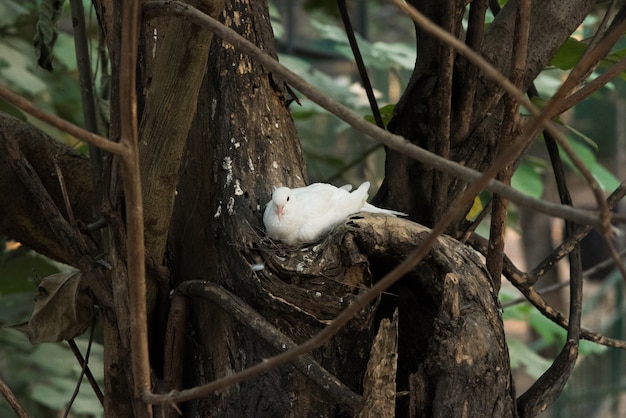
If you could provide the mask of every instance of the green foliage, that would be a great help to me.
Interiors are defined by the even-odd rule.
[[[6,251],[4,237],[0,237],[0,321],[0,373],[20,402],[32,416],[43,417],[57,416],[59,411],[64,410],[72,395],[80,374],[80,366],[66,343],[58,344],[45,343],[34,346],[29,343],[25,335],[15,330],[4,327],[28,321],[33,309],[33,300],[40,278],[60,271],[58,264],[22,246]],[[97,398],[88,384],[83,382],[78,398],[72,407],[72,417],[95,417],[102,416],[102,408]],[[90,366],[97,379],[102,383],[103,379],[102,373],[103,355],[101,345],[96,344],[91,349]],[[4,400],[0,398],[0,416],[14,416]],[[87,346],[86,341],[76,340],[81,350],[85,354]]]
[[[0,3],[0,28],[6,28],[11,26],[16,21],[21,17],[27,15],[30,11],[23,5],[15,1],[4,1]]]
[[[551,65],[562,70],[571,70],[580,59],[588,46],[586,42],[570,37],[564,42],[550,62]],[[600,63],[600,67],[608,67],[615,64],[626,56],[626,49],[620,49],[606,56]],[[626,72],[621,72],[621,78],[626,80]]]
[[[534,157],[526,156],[511,178],[511,185],[517,190],[529,196],[536,198],[540,198],[543,193],[543,177],[547,164],[544,160]]]
[[[393,116],[394,110],[396,105],[394,104],[387,104],[379,109],[385,128],[391,120]],[[375,121],[373,115],[369,114],[371,115],[366,115],[364,118],[371,123],[375,124]]]
[[[620,183],[618,179],[598,162],[595,154],[587,145],[589,141],[585,139],[584,143],[579,140],[571,139],[568,142],[570,146],[578,157],[589,170],[602,189],[606,191],[611,191],[618,187]],[[574,165],[570,158],[566,155],[564,151],[560,150],[560,154],[562,159],[569,167],[579,173],[578,169]]]
[[[58,265],[47,258],[42,256],[23,247],[21,247],[15,250],[6,252],[1,255],[0,268],[0,295],[4,296],[16,293],[27,292],[34,295],[39,279],[48,275],[56,273],[59,271]]]
[[[58,33],[56,25],[62,13],[63,0],[42,0],[40,5],[39,18],[36,28],[36,33],[33,42],[33,44],[38,52],[38,65],[49,71],[53,70],[52,62],[54,57],[53,53],[53,49],[57,39]]]
[[[567,331],[547,318],[527,302],[506,307],[503,312],[503,320],[516,320],[528,323],[540,338],[530,345],[514,337],[507,338],[507,344],[509,348],[512,369],[523,368],[532,378],[538,378],[549,366],[552,362],[539,355],[538,351],[551,345],[555,344],[560,348],[566,342]],[[607,347],[585,340],[580,340],[580,355],[585,356],[606,352]],[[503,288],[500,292],[499,298],[503,304],[516,300],[520,295],[517,291],[511,288]]]
[[[30,345],[24,335],[12,329],[1,329],[0,334],[0,370],[3,378],[11,388],[20,402],[33,417],[54,417],[66,409],[74,391],[81,372],[80,366],[66,343],[45,343],[34,346]],[[103,417],[103,409],[88,383],[84,379],[81,384],[79,394],[71,409],[73,417]],[[90,356],[90,369],[101,386],[103,379],[102,369],[103,359],[103,347],[99,344],[93,344]],[[12,416],[9,407],[4,401],[0,399],[0,416]],[[76,341],[82,353],[86,352],[87,341]]]
[[[507,341],[511,363],[511,368],[512,370],[523,368],[526,373],[533,378],[537,379],[549,368],[551,361],[542,357],[530,348],[519,339],[513,339],[509,338]]]
[[[564,42],[550,62],[551,65],[563,70],[571,70],[578,61],[587,48],[587,44],[574,38],[570,37]]]
[[[414,47],[404,43],[398,43],[378,42],[372,43],[366,40],[357,34],[355,34],[360,51],[367,66],[369,67],[387,71],[392,68],[412,70],[415,64],[416,58],[416,53]],[[336,25],[323,23],[315,20],[311,22],[318,31],[321,39],[315,42],[322,48],[335,52],[351,61],[355,59],[344,30]]]
[[[374,142],[363,138],[363,135],[350,129],[347,125],[305,98],[301,98],[301,106],[293,104],[291,108],[301,140],[302,147],[307,161],[307,167],[310,181],[335,181],[342,184],[346,182],[357,183],[365,177],[377,184],[382,178],[383,156],[381,147],[376,147]],[[347,75],[344,70],[341,76],[333,75],[332,65],[328,68],[317,61],[315,57],[299,57],[280,55],[281,63],[308,81],[336,101],[345,105],[369,120],[371,111],[355,67]],[[400,79],[404,85],[415,63],[415,48],[409,44],[401,43],[379,42],[372,43],[357,35],[358,44],[372,81],[381,91],[376,92],[385,124],[391,119],[395,104],[388,104],[384,89],[391,74]],[[319,19],[310,19],[311,23],[320,36],[306,41],[307,45],[319,52],[324,56],[336,56],[334,63],[354,60],[344,29],[329,18],[318,13]],[[277,29],[282,34],[282,24]],[[280,20],[276,15],[273,19]]]
[[[54,71],[49,72],[38,67],[32,42],[33,36],[38,30],[42,31],[39,36],[43,36],[45,23],[39,22],[40,28],[36,28],[39,13],[36,1],[3,0],[0,5],[0,78],[0,84],[10,87],[15,92],[36,103],[38,107],[55,114],[80,126],[83,124],[83,119],[73,39],[70,34],[60,31],[54,37],[56,41],[54,45]],[[67,143],[74,144],[68,136],[4,103],[0,103],[0,109],[28,121],[53,137]],[[49,17],[59,19],[59,26],[68,27],[71,16],[66,6],[61,14]],[[52,46],[41,45],[46,50]],[[57,7],[50,2],[50,7]],[[97,48],[92,48],[94,55]],[[58,5],[64,3],[57,0]]]
[[[291,109],[301,140],[302,147],[307,161],[307,167],[310,181],[327,181],[334,179],[341,183],[350,182],[355,183],[362,180],[364,175],[350,164],[361,156],[364,162],[366,157],[375,159],[383,156],[375,155],[367,151],[376,143],[349,129],[349,125],[329,114],[315,103],[303,98],[300,105],[292,104]],[[342,103],[358,113],[365,115],[369,110],[369,106],[356,82],[347,77],[334,77],[318,69],[316,65],[310,60],[287,55],[279,55],[280,62],[337,101]],[[371,170],[370,174],[374,179],[379,178],[383,172]],[[383,164],[376,164],[378,168]]]

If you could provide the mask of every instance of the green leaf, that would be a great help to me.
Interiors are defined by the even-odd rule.
[[[586,340],[580,340],[579,344],[579,351],[581,355],[587,355],[600,354],[605,352],[609,347],[590,341]]]
[[[587,46],[585,42],[569,37],[564,43],[557,52],[549,64],[562,70],[571,70],[579,60],[586,50]],[[608,55],[600,61],[600,67],[607,68],[615,64],[626,56],[626,49],[620,49]],[[626,72],[622,72],[620,76],[624,79],[626,79]]]
[[[570,125],[566,124],[562,124],[562,126],[566,127],[569,131],[573,133],[577,139],[578,139],[589,147],[593,149],[593,151],[598,152],[599,148],[596,142],[589,137],[574,128]]]
[[[27,43],[18,38],[6,36],[0,44],[0,57],[2,57],[2,66],[0,66],[0,75],[4,82],[10,86],[18,93],[27,93],[31,95],[35,95],[44,92],[47,88],[46,83],[39,77],[33,73],[32,69],[33,65],[32,60],[32,56],[28,55],[25,50],[31,51]]]
[[[511,364],[511,368],[514,369],[524,367],[526,373],[537,380],[551,365],[550,361],[540,356],[521,341],[517,339],[507,339],[507,344],[509,349]]]
[[[38,277],[44,277],[58,272],[59,268],[49,259],[32,251],[28,251],[15,257],[8,257],[5,264],[0,267],[0,295],[23,292],[30,292],[34,296]],[[19,250],[15,250],[10,253],[12,253]]]
[[[395,43],[377,42],[373,44],[356,33],[355,35],[360,52],[367,67],[387,70],[391,68],[395,68],[411,70],[414,68],[416,59],[416,51],[415,47],[404,43]],[[351,61],[354,61],[354,55],[345,32],[342,28],[332,24],[326,24],[312,19],[311,23],[317,30],[322,40],[318,46],[335,52],[345,57]]]
[[[541,198],[543,191],[543,183],[542,174],[544,170],[544,167],[533,160],[525,159],[523,161],[513,175],[511,180],[511,184],[513,188],[529,196],[536,198]]]
[[[33,303],[33,292],[23,292],[21,293],[14,293],[0,297],[0,327],[22,323],[28,320],[32,311]]]
[[[565,342],[566,331],[558,325],[553,322],[536,309],[532,309],[529,316],[529,323],[534,330],[539,334],[547,345],[557,342]]]
[[[62,13],[63,0],[41,0],[39,19],[36,26],[36,33],[33,42],[33,44],[38,54],[38,65],[47,70],[52,72],[53,50],[58,34],[56,24]]]
[[[393,117],[393,113],[395,108],[395,104],[387,104],[379,109],[385,128],[386,127]],[[364,119],[373,124],[375,124],[375,120],[373,116],[374,115],[369,114],[364,116]]]
[[[568,138],[568,142],[573,151],[587,168],[588,168],[595,179],[603,190],[610,191],[614,190],[620,183],[617,178],[600,164],[599,164],[593,151],[586,145],[576,140],[572,140]],[[564,151],[560,149],[560,156],[567,165],[578,173],[580,172],[578,170],[574,165],[570,158],[566,155]]]
[[[596,163],[591,168],[591,173],[596,180],[600,186],[602,190],[608,191],[612,191],[616,189],[620,185],[620,181],[610,172],[600,164]]]
[[[562,70],[568,70],[573,68],[587,48],[587,44],[571,37],[563,43],[551,61],[550,64]]]
[[[386,69],[393,67],[389,64],[395,64],[402,69],[411,70],[415,67],[416,57],[417,59],[415,46],[405,43],[397,43],[375,42],[372,46],[372,50],[377,52],[381,59],[379,62],[379,67]]]
[[[28,9],[27,9],[16,1],[8,0],[3,0],[0,4],[0,27],[4,27],[13,25],[19,17],[28,14]]]
[[[19,109],[11,104],[2,99],[0,99],[0,111],[1,111],[8,114],[13,116],[23,121],[26,121],[27,119],[26,115]]]

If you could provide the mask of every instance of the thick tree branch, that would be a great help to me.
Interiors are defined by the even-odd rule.
[[[13,142],[19,149],[23,159],[30,163],[34,174],[40,179],[44,188],[54,201],[57,207],[64,208],[61,190],[56,175],[55,161],[67,179],[67,188],[74,214],[80,224],[92,223],[98,214],[91,213],[96,202],[89,174],[89,163],[86,157],[59,143],[31,125],[4,113],[0,113],[0,175],[3,180],[0,184],[0,195],[12,197],[3,199],[0,203],[0,232],[22,243],[33,250],[69,265],[76,266],[78,261],[69,248],[48,224],[47,216],[34,201],[27,186],[20,179],[19,175],[12,167],[7,147]],[[62,211],[63,217],[68,215]]]
[[[451,140],[451,145],[456,146],[461,141],[467,137],[474,110],[473,105],[475,98],[478,81],[478,68],[471,64],[465,71],[458,74],[461,78],[460,83],[463,87],[459,93],[459,114],[456,128],[453,132],[454,137]],[[483,40],[485,25],[485,15],[488,4],[488,0],[474,0],[470,5],[466,42],[469,48],[479,52]]]
[[[219,286],[209,282],[193,280],[182,283],[177,289],[178,293],[190,297],[200,297],[215,304],[259,335],[262,339],[274,347],[277,352],[294,349],[297,345],[292,339],[277,329],[242,300]],[[304,355],[293,360],[294,367],[314,381],[332,398],[343,407],[353,411],[357,409],[361,402],[361,396],[356,394],[325,369],[311,355]],[[171,402],[180,402],[186,399],[193,399],[221,388],[215,386],[209,392],[199,388],[192,389],[179,394],[167,394],[163,395],[145,394],[142,398],[147,402],[158,404],[167,404]],[[244,373],[241,381],[247,380]]]
[[[146,227],[146,249],[157,261],[162,259],[174,205],[175,191],[188,133],[195,113],[201,84],[204,76],[213,33],[180,18],[174,18],[169,22],[166,33],[157,35],[157,51],[149,89],[145,101],[140,127],[139,150],[143,189],[144,217]],[[189,3],[215,19],[223,8],[223,1],[196,0]]]
[[[495,282],[499,284],[502,271],[505,235],[508,213],[508,200],[497,194],[493,196],[492,212],[490,224],[490,243],[486,261],[487,268]],[[528,45],[531,3],[529,0],[519,0],[517,9],[513,48],[513,57],[510,70],[510,81],[521,91],[524,76],[528,51]],[[512,145],[518,133],[520,117],[519,116],[519,103],[512,97],[507,95],[505,99],[504,116],[500,132],[500,139],[497,146],[500,153]],[[514,162],[504,166],[496,178],[509,186],[514,169]]]
[[[434,168],[453,174],[460,178],[475,180],[481,177],[482,173],[436,155],[410,143],[402,137],[380,129],[353,112],[329,98],[322,92],[280,64],[273,58],[262,52],[254,45],[226,27],[195,9],[179,1],[150,0],[144,4],[144,11],[147,18],[170,14],[185,16],[195,23],[215,32],[219,37],[226,40],[239,50],[249,55],[302,92],[310,99],[355,128],[369,135],[389,147]],[[599,218],[591,212],[567,207],[532,198],[506,186],[490,178],[485,186],[488,190],[506,197],[512,201],[550,215],[571,220],[578,223],[600,226]],[[534,108],[524,94],[520,92],[504,78],[503,82],[507,87],[507,91],[521,101],[525,107]],[[471,52],[463,46],[454,45],[464,53],[485,64],[479,55]],[[494,69],[480,66],[483,70],[502,81],[502,76]]]

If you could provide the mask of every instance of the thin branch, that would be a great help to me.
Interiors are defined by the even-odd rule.
[[[68,221],[73,227],[77,227],[77,222],[74,215],[71,204],[65,181],[61,168],[58,163],[55,155],[55,162],[54,160],[55,169],[62,195],[68,217]]]
[[[560,260],[572,251],[574,247],[582,238],[588,234],[592,227],[588,225],[584,226],[579,226],[575,232],[562,243],[547,257],[529,273],[533,277],[540,278]],[[621,183],[615,191],[607,198],[606,203],[609,208],[613,208],[626,194],[626,181]]]
[[[360,52],[354,31],[350,19],[345,0],[338,0],[337,2],[340,13],[354,58],[369,102],[376,125],[382,129],[385,129],[385,127],[373,90],[362,56]]]
[[[580,84],[603,57],[605,57],[620,38],[626,29],[626,6],[623,6],[611,24],[609,29],[593,48],[588,48],[572,70],[553,98],[549,101],[544,111],[555,112],[558,102],[566,97],[576,85]],[[604,237],[611,236],[610,212],[598,183],[580,159],[571,149],[568,142],[562,139],[560,135],[555,135],[555,139],[570,158],[576,167],[587,181],[596,199],[600,213],[601,227]],[[616,257],[616,252],[611,242],[606,240],[609,249],[626,281],[626,269]]]
[[[83,129],[48,112],[41,110],[28,100],[14,93],[10,90],[3,86],[0,86],[0,97],[22,110],[38,119],[71,135],[80,140],[93,145],[103,150],[119,155],[125,155],[128,151],[124,146],[101,136]]]
[[[175,293],[171,296],[165,331],[163,357],[163,380],[161,385],[155,388],[155,392],[170,392],[173,390],[180,390],[183,386],[185,332],[188,324],[189,306],[188,298],[180,293]],[[161,413],[161,418],[175,418],[175,404],[166,402]],[[174,406],[170,409],[166,409],[166,406]],[[159,413],[157,409],[156,413],[157,417]],[[144,401],[148,401],[144,396]]]
[[[626,56],[597,77],[578,90],[572,93],[564,99],[562,101],[556,111],[556,115],[559,115],[573,107],[584,100],[603,87],[626,70]]]
[[[103,394],[94,379],[92,383],[93,376],[88,366],[95,329],[95,318],[91,326],[88,345],[84,360],[73,338],[67,341],[79,362],[81,366],[81,372],[72,396],[65,410],[63,417],[64,418],[68,417],[70,413],[72,404],[73,404],[79,393],[81,384],[85,375],[87,375],[94,391],[102,406],[104,402]]]
[[[555,115],[559,115],[582,101],[616,77],[626,68],[626,59],[625,57],[608,70],[583,87],[571,94],[562,100]],[[617,1],[613,0],[607,9],[602,20],[598,26],[598,29],[589,43],[586,49],[590,50],[596,46],[601,42],[606,33],[609,17],[615,9]],[[592,67],[596,68],[597,64]]]
[[[493,198],[492,213],[490,225],[490,243],[486,261],[486,266],[494,282],[499,286],[502,268],[509,201],[505,198],[496,194]],[[522,88],[526,63],[526,58],[528,54],[528,46],[530,19],[530,11],[531,5],[529,0],[519,0],[517,6],[513,46],[513,57],[510,70],[510,80],[518,89]],[[505,150],[512,145],[519,129],[519,103],[509,95],[505,96],[504,117],[500,132],[499,151]],[[509,186],[513,172],[513,163],[504,166],[496,178]]]
[[[82,0],[70,0],[74,29],[74,41],[78,72],[81,96],[81,101],[86,130],[98,134],[98,125],[97,120],[93,79],[88,44],[87,31],[85,21],[84,8]],[[95,192],[98,199],[101,200],[102,196],[102,176],[103,158],[101,150],[92,144],[89,144],[90,165],[92,170],[92,176]]]
[[[525,300],[534,305],[542,314],[555,323],[565,329],[568,327],[568,320],[559,312],[552,307],[542,298],[540,293],[531,286],[528,279],[531,274],[520,271],[506,256],[505,258],[503,273],[506,278],[525,296]],[[581,338],[587,340],[609,347],[626,349],[626,341],[617,339],[609,338],[597,333],[581,328]],[[484,238],[474,234],[468,241],[472,247],[482,254],[486,254],[488,242]]]
[[[456,55],[455,50],[444,42],[440,42],[438,50],[438,82],[439,86],[434,93],[434,103],[438,104],[434,112],[434,122],[438,125],[435,129],[436,135],[429,135],[427,139],[427,148],[443,158],[448,159],[450,154],[451,139],[452,91],[455,59]],[[431,207],[430,222],[433,224],[439,221],[440,216],[444,213],[451,179],[447,173],[436,170],[431,171],[432,178],[431,195]],[[450,33],[456,33],[457,13],[456,2],[444,2],[442,14],[443,29]]]
[[[601,273],[605,273],[609,268],[613,268],[616,264],[612,258],[608,258],[583,272],[583,278],[592,278]],[[570,279],[562,282],[556,283],[536,290],[539,295],[543,296],[561,289],[570,285]],[[520,304],[528,302],[527,297],[521,297],[502,304],[502,308],[505,309]],[[626,250],[622,250],[619,254],[620,258],[624,258],[626,255]]]
[[[196,280],[183,282],[176,291],[189,297],[200,297],[214,303],[238,321],[242,323],[256,333],[279,352],[293,349],[298,346],[294,341],[275,327],[242,300],[218,285],[208,282]],[[362,401],[361,396],[356,394],[325,369],[311,355],[304,355],[294,360],[293,366],[316,383],[341,406],[353,411],[357,410]],[[156,395],[144,395],[145,401],[157,404],[165,404],[182,401],[205,396],[220,388],[214,388],[209,391],[201,386],[174,394]],[[245,376],[241,377],[246,380]]]
[[[576,244],[569,254],[570,278],[570,303],[567,333],[567,342],[551,366],[518,400],[518,411],[521,416],[535,416],[553,402],[560,394],[572,371],[579,352],[579,342],[581,331],[582,305],[582,285],[583,278],[580,245]],[[556,180],[561,203],[571,206],[572,200],[566,184],[564,169],[555,140],[550,133],[545,132],[546,143]],[[570,221],[565,221],[565,237],[573,235],[575,227]],[[527,284],[533,284],[530,280]]]
[[[453,146],[457,145],[466,138],[469,128],[473,113],[473,107],[478,80],[478,68],[474,65],[468,65],[463,72],[457,74],[462,78],[458,83],[464,87],[459,91],[458,106],[459,110],[456,125],[451,142]],[[466,41],[467,46],[475,51],[479,51],[484,37],[485,21],[485,15],[488,4],[488,0],[473,0],[470,5]]]
[[[4,397],[13,410],[16,414],[18,418],[29,418],[29,416],[25,409],[23,408],[11,390],[8,386],[4,381],[0,375],[0,392]]]
[[[145,264],[143,210],[138,145],[136,81],[137,48],[141,22],[140,18],[141,4],[139,0],[123,1],[122,16],[123,20],[121,38],[119,79],[120,97],[120,125],[121,133],[120,144],[126,147],[129,151],[122,160],[123,186],[125,199],[127,240],[126,244],[130,316],[129,320],[132,372],[136,403],[135,412],[141,417],[152,417],[152,406],[139,400],[142,393],[151,391],[150,369],[148,347]]]
[[[568,319],[561,313],[549,305],[533,287],[528,287],[526,283],[518,281],[515,275],[510,275],[505,271],[507,278],[526,298],[529,302],[539,310],[542,314],[555,323],[565,329],[570,325]],[[626,341],[607,337],[581,327],[580,338],[606,346],[615,348],[626,349]]]
[[[368,135],[389,147],[434,168],[471,181],[481,178],[482,173],[427,151],[409,142],[402,137],[383,130],[365,120],[360,116],[334,101],[318,89],[308,83],[259,49],[253,44],[209,16],[182,2],[165,0],[151,0],[144,3],[144,14],[147,19],[163,15],[173,15],[184,16],[192,22],[206,28],[231,44],[238,50],[251,56],[268,69],[280,75],[282,79],[302,92],[311,100],[358,130]],[[600,225],[597,215],[590,211],[570,208],[527,196],[491,178],[484,188],[506,197],[512,201],[543,213],[596,227]],[[508,92],[517,98],[521,96],[525,106],[534,107],[522,93],[518,94],[514,87]],[[489,71],[495,78],[501,73],[489,66]],[[484,60],[476,53],[475,58],[484,64]],[[626,222],[626,220],[616,216],[617,222]],[[509,81],[504,79],[505,84]]]
[[[89,349],[84,359],[74,340],[68,340],[68,343],[72,351],[82,368],[81,373],[85,374],[90,385],[96,396],[102,405],[104,404],[104,396],[88,365]],[[94,326],[92,324],[92,329],[89,341],[90,347],[92,342]]]

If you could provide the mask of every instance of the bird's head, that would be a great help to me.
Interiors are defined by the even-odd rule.
[[[295,202],[295,198],[291,190],[287,187],[280,187],[275,189],[272,195],[272,202],[276,205],[278,218],[280,220],[282,219],[283,215],[289,211],[289,207]]]

